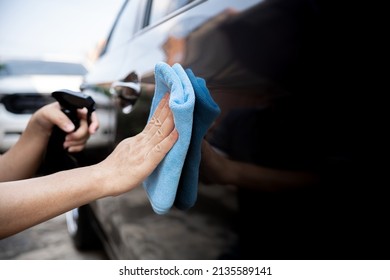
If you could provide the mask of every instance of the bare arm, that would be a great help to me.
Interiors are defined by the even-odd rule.
[[[16,144],[2,156],[0,156],[0,181],[6,181],[23,179],[32,177],[39,167],[45,154],[46,148],[48,142],[54,125],[58,126],[63,130],[68,133],[64,143],[64,147],[68,148],[69,152],[77,152],[82,150],[90,135],[94,133],[98,127],[98,123],[95,113],[92,114],[92,121],[89,127],[87,123],[85,110],[79,110],[80,126],[77,131],[73,132],[74,126],[64,113],[61,112],[59,104],[56,102],[43,107],[32,116],[25,130]]]
[[[211,183],[227,185],[235,185],[240,188],[255,189],[265,191],[278,191],[304,187],[312,184],[318,181],[318,175],[313,173],[301,171],[293,171],[273,169],[242,162],[232,160],[218,153],[205,141],[202,144],[201,178],[205,183]]]
[[[114,196],[129,191],[139,185],[155,168],[178,139],[178,134],[174,127],[173,117],[168,105],[167,98],[164,98],[157,109],[154,116],[142,132],[136,136],[123,140],[107,158],[96,165],[64,171],[42,177],[17,181],[0,183],[0,238],[6,237],[79,206],[105,196]],[[158,118],[158,122],[153,121]]]

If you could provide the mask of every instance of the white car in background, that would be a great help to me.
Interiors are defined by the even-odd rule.
[[[9,149],[18,139],[25,128],[30,117],[35,111],[46,104],[55,101],[51,96],[51,92],[61,89],[67,89],[75,91],[80,91],[80,87],[87,70],[81,63],[65,61],[56,61],[32,59],[10,59],[6,60],[0,60],[0,154]],[[112,132],[115,123],[112,123],[115,119],[109,105],[110,101],[103,93],[85,91],[84,94],[90,94],[95,101],[100,123],[100,127],[97,133],[90,138],[87,144],[87,148],[94,148],[107,147],[113,141]]]

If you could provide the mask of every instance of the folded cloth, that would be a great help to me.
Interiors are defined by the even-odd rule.
[[[174,204],[178,209],[187,210],[195,204],[197,198],[198,188],[199,169],[201,157],[201,143],[207,131],[220,113],[220,109],[219,107],[212,98],[208,89],[207,89],[205,80],[195,76],[191,69],[186,69],[186,72],[192,84],[195,94],[195,105],[193,118],[192,135],[189,147],[181,175]]]
[[[144,181],[143,185],[153,209],[158,214],[166,214],[173,205],[181,173],[191,138],[193,119],[193,113],[195,102],[195,95],[190,81],[186,73],[180,64],[176,64],[171,67],[167,64],[163,62],[158,62],[155,67],[155,80],[156,84],[150,112],[149,119],[151,118],[163,96],[168,92],[170,92],[169,105],[174,117],[174,123],[179,135],[178,140],[161,162],[148,178]]]

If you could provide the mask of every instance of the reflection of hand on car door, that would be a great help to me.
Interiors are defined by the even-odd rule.
[[[310,185],[318,181],[318,175],[310,172],[300,171],[294,171],[274,169],[230,159],[226,156],[214,149],[207,141],[203,141],[202,146],[202,158],[200,168],[200,179],[203,183],[210,184],[235,185],[235,186],[250,189],[265,191],[275,191],[286,190],[294,188],[301,188]]]

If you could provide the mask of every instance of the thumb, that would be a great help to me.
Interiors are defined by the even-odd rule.
[[[49,120],[52,124],[57,126],[62,130],[67,133],[73,132],[75,130],[75,126],[72,122],[67,116],[67,115],[60,110],[59,106],[57,107],[56,105],[57,108],[54,107],[53,106],[51,111],[47,116]]]

